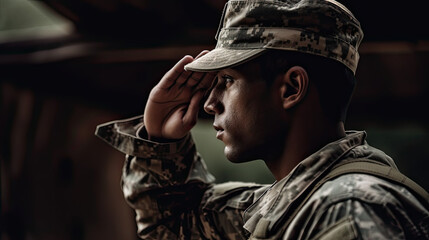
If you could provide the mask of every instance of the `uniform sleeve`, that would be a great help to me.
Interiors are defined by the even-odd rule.
[[[121,186],[125,197],[130,206],[135,209],[139,237],[146,239],[245,239],[246,232],[242,229],[243,222],[242,213],[264,190],[265,186],[255,184],[239,183],[213,184],[214,178],[207,170],[204,162],[196,151],[192,138],[190,134],[178,141],[169,143],[159,143],[147,140],[141,116],[107,123],[97,126],[96,135],[126,155],[123,170]]]

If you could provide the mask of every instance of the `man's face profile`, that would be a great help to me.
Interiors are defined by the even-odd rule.
[[[281,132],[280,116],[281,100],[277,95],[275,89],[275,84],[269,84],[261,78],[260,67],[257,62],[252,61],[235,68],[229,68],[219,71],[209,96],[204,106],[205,111],[215,116],[213,125],[217,133],[217,138],[225,144],[225,148],[224,152],[227,158],[233,162],[243,162],[267,157],[271,152],[271,147],[274,143],[273,142]]]

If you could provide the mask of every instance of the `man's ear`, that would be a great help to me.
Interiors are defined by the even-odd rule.
[[[289,109],[293,107],[299,103],[303,99],[307,93],[309,82],[307,71],[303,68],[299,66],[292,66],[283,76],[282,81],[282,85],[280,89],[281,96],[284,109]]]

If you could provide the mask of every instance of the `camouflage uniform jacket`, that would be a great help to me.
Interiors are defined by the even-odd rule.
[[[168,143],[157,143],[146,140],[141,116],[134,118],[111,122],[98,126],[96,134],[117,149],[126,154],[126,160],[123,170],[122,187],[126,200],[135,210],[139,236],[144,239],[381,239],[429,239],[429,213],[422,205],[406,188],[376,177],[364,174],[346,174],[327,182],[313,194],[289,225],[285,226],[283,216],[290,211],[290,205],[316,177],[326,171],[334,162],[354,158],[368,158],[394,166],[393,160],[381,151],[369,146],[365,140],[366,132],[348,132],[348,136],[327,145],[298,164],[290,174],[283,179],[271,185],[263,185],[235,182],[220,184],[213,184],[214,178],[207,170],[203,161],[196,151],[193,141],[190,135],[176,142]]]

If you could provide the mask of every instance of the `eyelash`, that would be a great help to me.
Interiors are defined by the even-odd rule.
[[[225,82],[225,84],[232,83],[233,83],[234,80],[231,76],[227,75],[223,75],[222,78]]]

